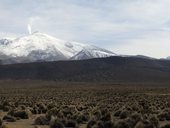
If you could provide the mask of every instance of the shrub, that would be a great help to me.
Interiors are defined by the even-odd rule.
[[[103,121],[98,121],[96,125],[97,125],[97,128],[105,128],[104,125]]]
[[[123,119],[127,118],[128,114],[128,111],[125,111],[125,110],[121,112],[119,116],[121,118],[119,119]]]
[[[166,119],[167,113],[165,112],[163,112],[159,114],[158,114],[157,118],[158,116],[159,121],[165,121]]]
[[[159,121],[157,117],[155,116],[151,116],[150,119],[149,119],[152,124],[157,128],[159,127]]]
[[[87,128],[92,128],[96,123],[97,122],[93,119],[91,119],[87,124]]]
[[[36,118],[34,122],[35,125],[49,125],[49,120],[44,116],[40,116]]]
[[[102,116],[100,111],[97,111],[93,112],[93,114],[96,120],[99,120],[101,117]]]
[[[102,110],[101,111],[102,115],[101,120],[105,122],[106,121],[111,121],[111,116],[110,112],[106,109]]]
[[[42,113],[46,113],[47,111],[47,106],[46,108],[45,104],[41,103],[37,105],[39,109],[39,112]]]
[[[52,117],[50,123],[50,128],[64,128],[64,124],[57,118],[56,117]]]
[[[4,101],[3,104],[3,106],[10,106],[10,105],[9,101]]]
[[[20,111],[15,111],[13,115],[14,117],[18,117],[22,119],[28,119],[30,115],[30,112],[27,110],[18,110]]]
[[[107,109],[101,109],[101,114],[104,115],[107,113],[109,113],[109,110]]]
[[[134,127],[136,124],[135,120],[133,120],[133,119],[129,117],[124,120],[128,125],[130,128],[134,128]]]
[[[18,107],[22,108],[20,109],[22,110],[26,110],[26,106],[24,105],[22,105]]]
[[[135,126],[134,128],[144,128],[144,125],[142,121],[139,121]]]
[[[8,112],[11,108],[10,106],[4,106],[3,109],[4,112]]]
[[[87,115],[80,114],[76,116],[76,119],[77,123],[83,123],[88,121],[89,120],[89,116]]]
[[[113,128],[114,127],[114,123],[110,121],[106,121],[108,122],[104,122],[104,128]]]
[[[143,120],[145,121],[141,121],[136,124],[135,128],[155,128],[153,124],[147,120]]]
[[[114,114],[115,117],[119,117],[119,116],[121,112],[121,110],[117,110]]]
[[[130,117],[131,119],[135,121],[135,123],[139,122],[142,118],[141,114],[137,113],[133,113]]]
[[[129,124],[128,126],[127,122],[123,121],[117,121],[116,123],[115,121],[114,128],[129,128]]]
[[[68,120],[65,126],[65,127],[74,128],[78,128],[77,122],[73,120]]]
[[[51,117],[54,116],[54,117],[58,115],[59,111],[59,109],[55,107],[47,111],[46,116],[50,121],[51,119]]]
[[[35,108],[31,109],[32,114],[40,114],[38,110],[38,108],[34,107]]]
[[[10,115],[6,115],[3,117],[3,121],[4,120],[8,122],[16,122],[16,118]]]

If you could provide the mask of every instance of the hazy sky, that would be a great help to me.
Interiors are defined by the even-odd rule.
[[[141,54],[150,56],[155,57],[163,57],[170,56],[170,0],[0,0],[0,37],[15,36],[19,36],[28,34],[27,25],[31,24],[33,31],[37,30],[43,33],[46,33],[61,39],[72,41],[76,41],[95,45],[111,50],[116,53],[121,54]]]

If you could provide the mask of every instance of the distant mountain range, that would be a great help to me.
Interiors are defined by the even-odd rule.
[[[163,83],[165,82],[169,83],[170,81],[170,60],[166,60],[150,59],[143,57],[139,56],[133,57],[126,57],[112,56],[114,57],[100,58],[85,60],[79,60],[77,61],[73,60],[67,61],[45,62],[40,62],[23,64],[1,65],[0,66],[0,79],[31,79],[47,80],[64,81],[68,81],[93,82],[138,82],[142,83],[147,82],[159,82]]]
[[[43,33],[36,32],[32,33],[32,34],[14,39],[7,38],[3,39],[0,40],[0,57],[1,63],[5,64],[22,63],[36,62],[43,61],[48,61],[69,60],[79,60],[95,58],[107,57],[111,56],[115,56],[116,54],[112,52],[95,46],[89,45],[84,44],[76,42],[72,42],[61,40]]]

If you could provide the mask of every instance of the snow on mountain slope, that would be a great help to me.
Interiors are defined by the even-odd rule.
[[[36,32],[29,35],[21,37],[14,39],[1,39],[0,42],[0,50],[3,55],[8,56],[8,63],[11,57],[12,63],[15,63],[14,61],[16,60],[16,63],[21,63],[24,62],[22,61],[27,62],[26,60],[30,60],[28,62],[45,61],[67,60],[72,59],[78,59],[78,60],[82,59],[86,59],[102,57],[106,57],[115,55],[115,54],[109,51],[97,47],[76,42],[70,42],[62,40],[56,38],[43,33]],[[3,59],[1,58],[0,58],[1,61]]]
[[[73,60],[80,60],[84,59],[99,58],[112,56],[115,56],[116,54],[107,50],[100,48],[99,48],[95,46],[85,46],[82,50],[72,57],[70,58]]]
[[[8,54],[6,55],[21,56],[26,56],[33,51],[40,50],[47,51],[45,50],[50,51],[50,48],[54,53],[54,48],[57,52],[61,52],[64,56],[68,58],[72,56],[80,50],[81,50],[84,45],[83,44],[75,43],[70,43],[53,37],[45,34],[39,33],[33,33],[33,34],[26,36],[18,38],[12,41],[9,45],[2,48],[2,52]],[[9,50],[10,48],[10,52]]]

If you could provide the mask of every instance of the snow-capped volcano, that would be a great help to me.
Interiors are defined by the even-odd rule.
[[[21,63],[26,62],[47,61],[68,60],[72,59],[77,60],[94,58],[105,57],[114,56],[115,54],[111,52],[104,49],[100,48],[90,45],[88,45],[76,42],[70,42],[59,39],[56,38],[43,33],[36,32],[29,35],[21,37],[14,39],[1,39],[0,42],[0,52],[1,50],[0,56],[0,60],[4,61],[4,63]],[[3,54],[3,58],[1,57]],[[5,58],[4,60],[4,56],[6,56]]]

